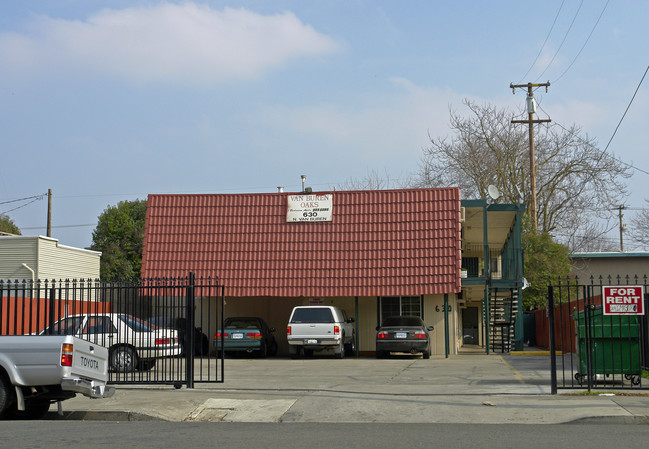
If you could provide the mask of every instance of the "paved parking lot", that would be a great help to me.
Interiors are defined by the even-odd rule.
[[[372,357],[350,358],[339,360],[323,356],[296,360],[285,358],[251,359],[225,359],[225,383],[212,386],[217,389],[338,390],[373,393],[424,394],[541,394],[550,392],[549,357],[527,357],[524,364],[520,357],[505,355],[487,355],[461,355],[448,358],[433,355],[428,361],[419,357],[401,356],[378,360]]]
[[[434,356],[427,360],[403,356],[389,359],[359,358],[339,359],[320,357],[293,360],[286,358],[245,358],[225,359],[225,383],[197,383],[195,389],[174,389],[169,386],[136,385],[118,386],[114,397],[104,400],[91,400],[79,397],[63,403],[63,417],[50,412],[51,419],[149,420],[186,421],[285,422],[329,422],[342,423],[365,422],[411,423],[559,423],[590,419],[605,419],[620,423],[648,423],[649,397],[610,396],[572,396],[550,395],[549,358],[545,356],[460,355],[447,358]]]

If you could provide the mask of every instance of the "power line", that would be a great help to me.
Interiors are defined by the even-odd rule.
[[[554,121],[551,126],[558,126],[565,131],[569,133],[574,137],[579,140],[583,143],[587,145],[591,145],[593,144],[584,139],[573,131],[568,129],[562,125],[558,122]],[[608,155],[613,159],[622,164],[635,170],[643,173],[649,175],[649,171],[644,170],[624,161],[623,160],[612,155]],[[538,102],[538,107],[545,113],[549,115],[541,106]],[[603,152],[606,152],[606,148]]]
[[[34,202],[42,199],[44,197],[42,196],[38,196],[40,197],[36,197],[29,202],[20,206],[1,212],[0,211],[0,215],[3,215],[8,213],[22,208],[25,207]]]
[[[615,129],[615,130],[604,150],[605,153],[617,132],[618,129],[625,117],[629,109],[635,98],[637,93],[641,86],[649,69],[649,65],[648,65],[629,103],[623,115]]]
[[[21,201],[25,201],[27,200],[36,198],[37,199],[42,199],[48,193],[43,193],[45,194],[36,195],[28,197],[17,199],[0,202],[0,204],[8,204]]]
[[[68,228],[89,227],[94,227],[98,224],[94,223],[96,224],[80,224],[66,225],[52,226],[52,228]],[[46,229],[46,226],[39,226],[37,227],[26,227],[20,228],[23,230],[29,230]]]
[[[565,0],[563,0],[555,16],[554,20],[550,29],[534,61],[525,74],[521,79],[518,84],[521,84],[522,80],[525,79],[538,60],[552,32],[565,2]]]
[[[573,60],[566,69],[554,82],[555,83],[561,79],[565,75],[575,62],[580,55],[590,39],[610,1],[611,0],[607,0],[598,18],[590,32],[586,40],[577,54]]]
[[[559,47],[555,53],[551,60],[541,74],[537,77],[537,82],[542,77],[547,70],[552,64],[562,47],[569,33],[570,32],[579,13],[583,4],[583,0],[581,0],[580,4],[564,37]]]

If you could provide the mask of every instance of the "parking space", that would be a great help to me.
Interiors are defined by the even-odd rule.
[[[541,394],[550,392],[549,362],[546,357],[516,358],[512,356],[490,355],[471,355],[455,356],[447,359],[442,356],[433,356],[429,359],[404,355],[377,360],[373,357],[347,358],[341,360],[325,355],[296,359],[283,357],[261,358],[240,357],[225,360],[225,383],[217,385],[209,385],[209,388],[228,390],[266,390],[287,391],[304,390],[341,391],[357,393],[428,395],[447,394]],[[200,382],[196,387],[201,388]]]

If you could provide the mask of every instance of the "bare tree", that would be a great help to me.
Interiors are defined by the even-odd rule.
[[[608,237],[608,233],[616,227],[615,220],[607,220],[607,223],[589,222],[583,223],[578,232],[576,231],[569,235],[560,236],[562,241],[566,241],[567,246],[574,252],[612,252],[619,251],[620,246],[619,241]]]
[[[395,188],[407,188],[414,182],[410,179],[400,180],[393,180],[386,169],[382,177],[377,171],[373,169],[373,170],[367,172],[366,175],[361,178],[350,178],[335,187],[339,190],[377,190]]]
[[[645,250],[649,247],[649,208],[646,208],[639,211],[630,221],[631,224],[629,234],[633,241]],[[645,203],[649,206],[649,200],[645,199]]]
[[[565,243],[579,243],[578,235],[594,235],[606,228],[606,224],[599,230],[591,225],[596,221],[612,219],[612,205],[620,204],[627,193],[623,179],[630,177],[629,169],[611,156],[597,148],[593,139],[581,135],[581,130],[576,126],[565,129],[556,125],[542,125],[535,129],[535,147],[537,182],[538,231],[552,233]],[[471,113],[466,117],[450,109],[450,127],[453,132],[451,137],[431,138],[431,146],[424,149],[419,168],[418,187],[458,185],[466,198],[486,198],[488,185],[496,185],[503,196],[501,201],[515,203],[519,201],[527,202],[531,196],[530,190],[528,133],[526,127],[510,122],[519,115],[508,109],[500,109],[490,104],[482,105],[466,100],[464,103]]]

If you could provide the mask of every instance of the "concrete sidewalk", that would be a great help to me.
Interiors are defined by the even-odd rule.
[[[550,395],[549,360],[547,356],[532,356],[519,365],[513,356],[491,355],[461,355],[448,358],[436,357],[426,360],[407,357],[381,360],[366,358],[337,360],[323,357],[297,360],[277,358],[261,359],[225,359],[225,382],[220,384],[197,384],[195,389],[175,389],[165,386],[118,386],[114,397],[102,400],[92,400],[82,397],[63,402],[63,417],[50,411],[49,419],[96,419],[116,421],[137,420],[270,422],[296,422],[487,423],[561,423],[592,420],[625,423],[649,423],[649,397],[641,390],[635,390],[636,395],[595,396],[571,395]]]

